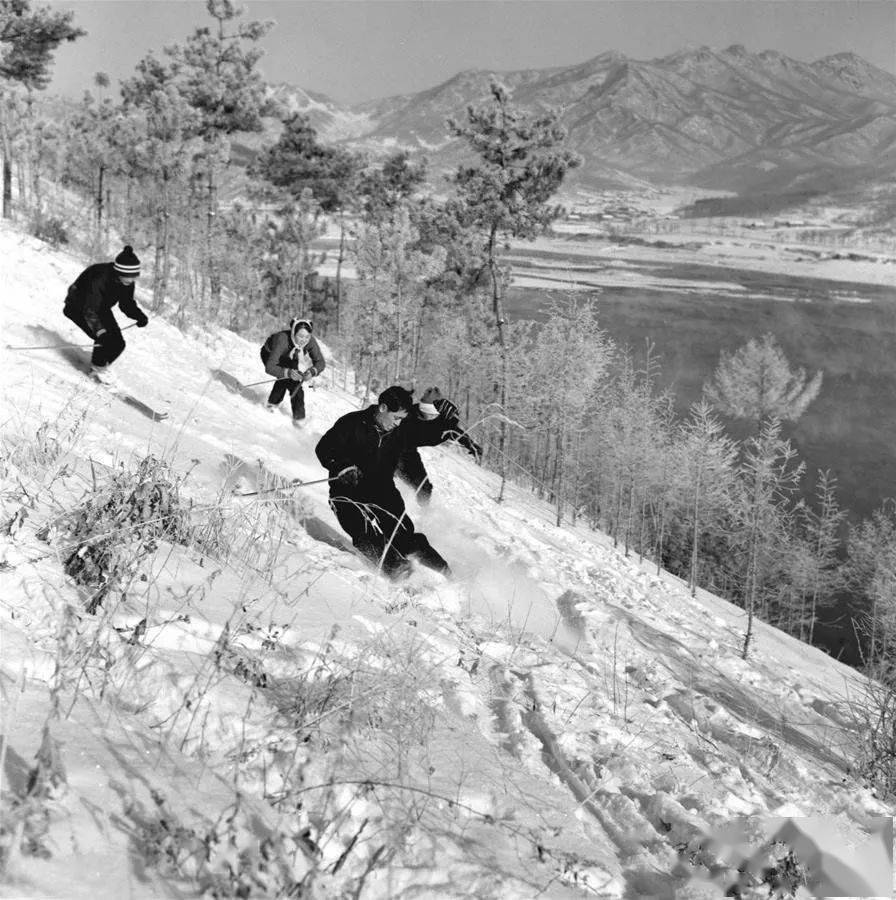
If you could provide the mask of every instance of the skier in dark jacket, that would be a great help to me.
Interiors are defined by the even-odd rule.
[[[289,391],[294,425],[298,425],[306,416],[303,385],[325,369],[325,361],[317,340],[312,336],[313,324],[307,319],[293,318],[288,329],[273,333],[266,340],[261,350],[261,357],[267,373],[276,378],[268,398],[268,408],[273,410],[283,399]]]
[[[134,283],[140,272],[140,263],[131,246],[127,244],[112,262],[94,264],[85,269],[69,288],[63,310],[64,314],[95,341],[91,360],[93,376],[106,383],[110,380],[108,366],[119,357],[125,348],[125,343],[112,309],[117,304],[122,312],[142,328],[148,324],[148,318],[134,300]]]
[[[425,535],[417,531],[406,512],[404,501],[394,483],[394,477],[399,458],[408,448],[424,445],[436,445],[442,441],[446,423],[440,415],[431,420],[425,420],[412,414],[413,401],[410,392],[398,386],[391,386],[379,395],[378,402],[363,410],[344,415],[325,433],[316,446],[316,453],[321,463],[335,480],[330,485],[330,504],[341,526],[351,538],[355,548],[377,565],[390,577],[399,577],[409,570],[408,556],[414,556],[424,565],[447,574],[449,570],[447,562],[430,544]]]
[[[479,444],[472,440],[460,424],[457,407],[442,396],[438,388],[433,387],[426,390],[412,411],[422,419],[431,421],[440,416],[444,424],[441,442],[452,440],[464,447],[478,462],[481,458],[482,450]],[[396,474],[414,489],[419,502],[426,504],[430,501],[433,487],[416,445],[406,449],[399,458]]]

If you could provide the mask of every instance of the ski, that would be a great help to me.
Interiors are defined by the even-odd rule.
[[[169,414],[166,412],[157,411],[143,402],[132,396],[125,393],[117,392],[116,395],[127,405],[135,409],[142,414],[153,421],[157,422],[166,420]]]

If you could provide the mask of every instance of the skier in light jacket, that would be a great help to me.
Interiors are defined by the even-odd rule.
[[[303,385],[325,369],[325,360],[318,343],[313,334],[313,324],[307,319],[293,318],[288,329],[275,332],[268,337],[261,349],[261,358],[267,373],[277,379],[272,386],[267,402],[268,408],[272,410],[280,404],[287,392],[290,396],[293,424],[299,426],[306,417],[304,390]]]

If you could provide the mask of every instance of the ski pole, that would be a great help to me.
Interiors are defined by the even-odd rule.
[[[335,481],[338,476],[333,477],[325,478],[305,482],[299,481],[295,481],[288,485],[267,489],[245,492],[238,492],[234,491],[232,495],[241,497],[265,494],[297,487],[302,487]]]
[[[247,384],[241,386],[245,388],[266,384],[273,382],[274,381],[285,380],[287,379],[274,378]],[[302,384],[310,388],[314,388],[316,384],[312,381],[308,382],[296,382]]]
[[[28,351],[73,348],[90,349],[99,345],[96,342],[89,344],[66,344],[39,346],[19,346],[5,345],[7,350],[22,351]],[[123,331],[136,326],[136,322],[119,330]]]
[[[13,346],[6,344],[6,349],[14,351],[29,351],[46,350],[72,348],[85,349],[90,349],[97,345],[93,344],[66,344],[39,346]]]

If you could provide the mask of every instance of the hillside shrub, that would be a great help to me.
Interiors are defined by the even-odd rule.
[[[872,669],[859,697],[852,704],[852,712],[855,726],[861,737],[860,749],[855,764],[856,774],[863,778],[878,798],[886,800],[896,796],[896,668],[891,662],[882,662]]]
[[[138,803],[131,806],[130,817],[135,822],[143,855],[148,864],[169,876],[193,884],[205,897],[222,898],[266,897],[275,900],[300,897],[304,894],[303,881],[309,873],[308,861],[299,835],[287,833],[288,828],[260,837],[258,823],[251,811],[242,809],[238,794],[233,808],[224,812],[216,823],[206,822],[196,827],[182,823],[161,793],[152,789],[151,794],[155,808],[147,811]]]
[[[188,509],[179,497],[180,479],[172,473],[169,464],[150,455],[140,460],[135,469],[123,469],[112,476],[107,485],[96,489],[83,504],[63,518],[57,525],[60,532],[75,542],[66,546],[63,561],[65,572],[77,582],[93,591],[85,607],[93,614],[111,592],[123,589],[136,575],[140,565],[154,553],[161,541],[184,544],[189,542],[191,531]]]
[[[67,228],[62,220],[56,217],[45,218],[39,217],[32,222],[30,230],[32,235],[56,248],[69,244],[70,240]]]

